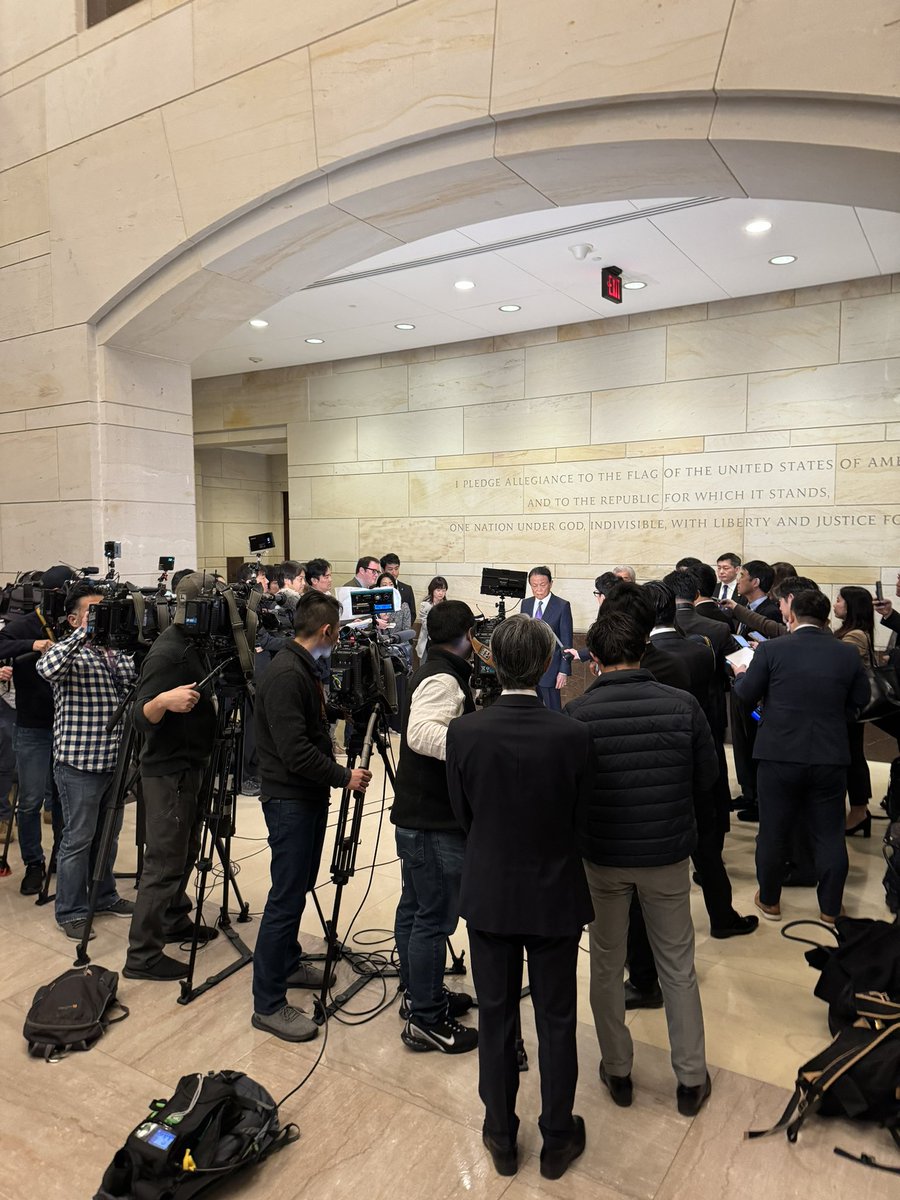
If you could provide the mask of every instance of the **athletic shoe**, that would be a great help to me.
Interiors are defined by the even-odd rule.
[[[765,919],[775,922],[781,921],[781,912],[780,905],[766,905],[761,902],[759,890],[754,896],[754,904]]]
[[[98,909],[96,915],[111,915],[117,917],[130,919],[135,911],[135,902],[122,898],[118,898],[114,904],[102,909]]]
[[[163,953],[157,960],[148,966],[142,967],[131,967],[126,963],[122,972],[124,977],[137,980],[168,981],[175,981],[188,977],[188,965],[173,958]]]
[[[85,930],[87,924],[86,919],[80,919],[58,925],[60,929],[66,937],[72,940],[80,942],[83,938]],[[92,929],[88,940],[93,940],[96,935]]]
[[[475,1005],[474,997],[464,992],[454,992],[444,987],[443,993],[448,1005],[448,1013],[451,1018],[457,1018],[468,1012]],[[399,1007],[399,1016],[405,1021],[411,1017],[411,1011],[407,992],[402,989]]]
[[[20,893],[27,896],[39,894],[43,885],[44,873],[43,865],[39,863],[33,863],[26,866],[23,879],[20,885]]]
[[[288,988],[307,988],[320,991],[324,982],[324,965],[301,960],[297,970],[290,975],[285,983]],[[328,987],[333,986],[336,978],[335,971],[332,972]]]
[[[290,1042],[305,1042],[313,1039],[318,1035],[319,1027],[309,1018],[298,1009],[287,1004],[272,1014],[261,1014],[254,1012],[251,1019],[251,1024],[258,1029]]]
[[[478,1041],[478,1034],[476,1030],[464,1026],[449,1016],[430,1026],[422,1024],[413,1016],[408,1020],[401,1036],[402,1041],[411,1049],[420,1052],[436,1050],[448,1054],[464,1053],[476,1049]]]
[[[167,944],[175,944],[190,943],[193,939],[195,926],[192,922],[186,922],[184,926],[178,927],[165,935],[163,940]],[[203,946],[218,937],[218,929],[205,924],[201,924],[198,933],[198,946]]]

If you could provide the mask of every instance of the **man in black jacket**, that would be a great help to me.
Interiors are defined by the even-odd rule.
[[[469,682],[473,612],[464,602],[444,600],[429,613],[429,659],[412,676],[402,716],[400,752],[391,814],[401,866],[402,890],[394,921],[402,995],[400,1014],[407,1020],[401,1038],[410,1049],[455,1054],[475,1049],[478,1033],[456,1020],[473,1005],[470,995],[448,992],[443,985],[447,938],[455,931],[459,917],[459,894],[466,838],[451,808],[445,763],[448,728],[452,720],[475,709]]]
[[[733,691],[750,710],[762,699],[763,709],[754,749],[758,770],[760,824],[756,855],[758,891],[755,901],[759,910],[768,920],[779,920],[782,877],[792,828],[802,817],[812,834],[821,920],[831,924],[840,913],[847,868],[844,801],[849,750],[847,719],[869,699],[869,684],[856,648],[834,638],[826,627],[831,603],[821,591],[797,590],[781,600],[782,612],[792,634],[761,644],[747,670],[738,672]],[[796,583],[788,578],[775,592],[784,598]]]
[[[622,977],[625,963],[630,902],[635,890],[639,897],[658,970],[667,1018],[678,1109],[684,1115],[695,1115],[710,1093],[701,1005],[694,965],[694,934],[691,916],[689,858],[696,845],[694,794],[697,789],[710,789],[717,775],[717,763],[709,727],[698,702],[688,694],[661,685],[638,666],[645,642],[641,629],[625,613],[602,614],[588,633],[588,646],[602,673],[594,685],[567,707],[567,714],[589,726],[598,762],[592,795],[579,824],[579,839],[596,916],[591,928],[591,1003],[602,1056],[599,1075],[618,1105],[631,1104],[633,1041],[626,1025]]]
[[[538,1035],[542,1098],[540,1125],[543,1136],[541,1173],[557,1179],[584,1148],[584,1122],[572,1113],[577,1077],[576,1027],[578,947],[582,929],[594,916],[575,836],[577,808],[585,802],[593,779],[591,740],[587,730],[544,707],[534,692],[556,646],[547,626],[518,614],[499,625],[492,636],[490,649],[503,694],[488,709],[454,720],[447,735],[447,769],[452,810],[467,836],[459,908],[466,921],[479,1004],[479,1092],[485,1105],[484,1138],[499,1174],[510,1175],[517,1169],[516,1137],[519,1124],[515,1109],[519,1070],[515,1045],[524,953],[528,953],[529,979]]]
[[[254,953],[252,1025],[287,1041],[307,1041],[317,1036],[318,1026],[286,1000],[287,987],[320,987],[324,977],[302,961],[298,935],[307,892],[315,886],[325,833],[330,787],[365,791],[372,776],[368,770],[337,765],[333,757],[326,700],[315,662],[332,650],[339,636],[340,606],[335,598],[313,590],[300,597],[294,613],[295,636],[276,656],[260,682],[255,704],[255,724],[261,775],[261,798],[271,852],[271,883]]]
[[[12,679],[16,694],[14,742],[18,777],[18,796],[16,814],[20,851],[25,869],[20,888],[22,895],[37,895],[42,887],[44,868],[42,841],[41,812],[45,797],[53,787],[52,748],[54,710],[51,686],[37,674],[36,665],[40,655],[54,644],[56,637],[40,605],[32,613],[12,618],[0,631],[0,661],[10,661],[13,669]],[[44,572],[40,579],[43,592],[60,589],[75,575],[74,568],[59,564]],[[61,826],[61,809],[54,793],[54,823]]]
[[[129,935],[129,944],[123,975],[128,978],[164,981],[184,978],[188,966],[164,953],[163,946],[190,938],[193,930],[189,917],[192,908],[187,890],[199,850],[200,824],[199,795],[215,737],[216,711],[210,682],[199,689],[211,666],[184,628],[185,604],[199,595],[203,585],[203,573],[193,573],[181,578],[177,587],[177,607],[174,623],[158,637],[144,660],[133,705],[134,725],[144,736],[140,765],[145,821],[145,849],[142,872]],[[207,941],[217,934],[210,928],[204,934]]]

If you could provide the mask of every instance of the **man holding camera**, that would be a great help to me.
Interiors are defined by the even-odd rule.
[[[473,1005],[470,995],[449,992],[443,985],[447,938],[455,931],[459,918],[459,897],[466,838],[451,808],[445,762],[448,727],[455,718],[476,708],[470,687],[471,631],[476,620],[467,603],[445,600],[429,613],[429,650],[427,662],[412,676],[402,716],[400,752],[391,814],[401,866],[402,891],[395,918],[395,933],[403,994],[399,1013],[407,1020],[401,1038],[410,1049],[455,1054],[476,1049],[478,1033],[455,1020]]]
[[[260,684],[256,699],[255,723],[261,772],[261,797],[271,853],[271,885],[260,926],[254,957],[253,994],[254,1001],[253,1026],[287,1041],[304,1042],[317,1036],[319,1026],[286,1000],[288,987],[321,988],[324,972],[302,959],[298,935],[307,892],[315,886],[325,834],[330,788],[349,788],[356,792],[365,791],[372,776],[367,769],[339,766],[333,757],[326,696],[316,663],[336,645],[340,629],[340,606],[334,598],[311,589],[299,599],[294,616],[295,635],[275,657]]]
[[[66,936],[78,942],[84,935],[93,870],[100,839],[102,803],[113,776],[119,751],[120,725],[110,731],[105,727],[136,676],[131,657],[120,651],[93,646],[87,639],[87,624],[90,607],[103,599],[92,582],[73,586],[66,599],[66,621],[72,633],[44,651],[36,666],[37,673],[52,686],[54,708],[53,745],[54,771],[63,811],[64,828],[57,860],[56,920]],[[131,918],[134,904],[118,897],[113,871],[119,836],[116,828],[97,901],[96,912]]]
[[[193,933],[187,889],[199,850],[200,814],[198,801],[216,730],[216,713],[211,684],[198,688],[209,669],[194,640],[184,632],[185,604],[200,595],[204,575],[195,572],[179,580],[174,623],[157,638],[144,661],[134,701],[134,726],[145,736],[141,752],[141,776],[145,821],[145,854],[123,975],[128,978],[163,981],[184,978],[188,967],[164,953],[164,945],[189,939]],[[204,941],[216,936],[214,930],[200,930]]]

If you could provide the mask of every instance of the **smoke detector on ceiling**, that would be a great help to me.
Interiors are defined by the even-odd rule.
[[[577,261],[584,261],[593,250],[593,245],[586,243],[579,243],[568,247],[569,251]]]

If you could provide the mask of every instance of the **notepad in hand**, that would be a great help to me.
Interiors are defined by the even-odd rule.
[[[753,650],[743,648],[735,652],[726,656],[726,661],[734,668],[744,667],[748,668],[753,659]]]

